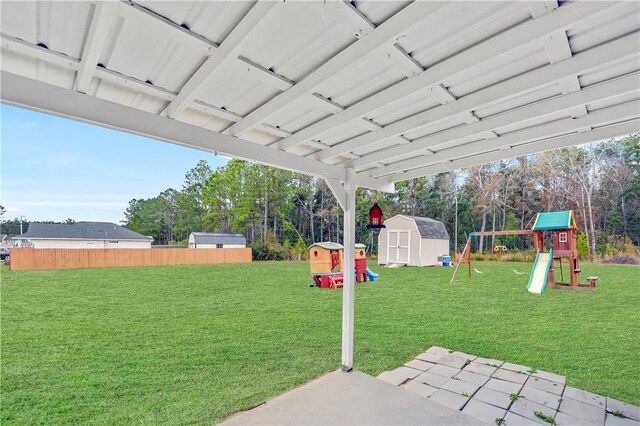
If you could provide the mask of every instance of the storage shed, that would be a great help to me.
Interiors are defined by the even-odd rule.
[[[244,235],[240,234],[214,233],[198,232],[193,232],[189,235],[188,246],[190,248],[246,248],[246,239]]]
[[[443,223],[429,218],[401,215],[397,215],[385,221],[386,228],[382,229],[378,238],[378,264],[382,265],[391,264],[402,264],[410,266],[436,266],[438,256],[449,255],[449,236]]]

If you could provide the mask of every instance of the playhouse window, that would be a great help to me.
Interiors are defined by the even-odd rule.
[[[377,217],[373,217],[375,218],[372,218],[372,224],[374,225],[378,225],[379,223],[379,219]]]
[[[568,240],[567,233],[565,232],[561,232],[563,233],[559,233],[559,242],[562,243],[566,243]]]

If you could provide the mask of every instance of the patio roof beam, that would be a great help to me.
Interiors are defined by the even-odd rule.
[[[578,92],[552,98],[524,107],[486,118],[475,123],[447,130],[414,140],[404,150],[394,148],[383,150],[378,153],[353,161],[352,166],[357,167],[375,163],[379,159],[385,159],[393,164],[376,171],[375,174],[385,175],[391,172],[405,169],[417,160],[415,158],[394,163],[391,159],[411,153],[420,153],[444,143],[461,142],[474,136],[493,131],[501,127],[530,120],[565,110],[572,110],[578,105],[584,106],[589,103],[626,94],[632,92],[637,92],[640,88],[640,76],[637,72],[627,76],[608,82],[595,85]],[[448,150],[439,151],[444,155]]]
[[[281,91],[285,91],[294,85],[294,82],[278,74],[271,70],[265,68],[242,56],[238,56],[238,60],[241,65],[247,67],[250,71],[254,71],[253,74],[256,78]]]
[[[300,97],[312,94],[316,87],[353,63],[368,55],[385,45],[391,43],[401,34],[407,31],[416,24],[422,21],[434,11],[443,6],[443,3],[429,2],[421,2],[417,1],[407,6],[362,38],[353,43],[330,59],[288,90],[282,93],[249,114],[241,121],[231,126],[225,133],[237,136],[250,130],[271,115]]]
[[[177,24],[170,20],[130,0],[121,0],[125,7],[119,8],[118,13],[125,18],[140,19],[155,25],[159,25],[171,31],[174,36],[178,37],[180,41],[195,48],[205,56],[209,56],[218,48],[218,44]]]
[[[376,132],[368,133],[333,146],[329,149],[318,153],[312,157],[321,160],[325,160],[349,151],[367,146],[377,142],[448,118],[458,114],[471,112],[475,109],[492,104],[506,96],[514,96],[541,87],[556,83],[569,77],[574,77],[590,70],[601,68],[605,66],[610,62],[623,58],[638,56],[637,47],[640,43],[640,35],[636,32],[575,55],[572,59],[536,69],[461,97],[457,101],[424,111],[393,123]],[[410,144],[368,155],[350,165],[355,167],[380,161],[414,151],[413,145]]]
[[[195,100],[195,101],[191,103],[189,107],[193,109],[206,114],[215,116],[229,121],[236,122],[242,119],[242,115],[235,112],[224,109],[220,107],[215,106],[199,100]]]
[[[176,97],[164,110],[161,114],[175,119],[196,97],[199,91],[209,82],[213,80],[215,76],[214,72],[222,68],[223,64],[229,60],[236,60],[238,56],[243,44],[263,19],[278,3],[265,1],[256,3],[233,29],[225,39],[211,55],[198,69],[183,86]]]
[[[397,69],[407,77],[410,78],[423,72],[424,68],[412,58],[410,54],[404,51],[399,44],[395,43],[387,48],[384,52],[395,68]]]
[[[325,12],[335,16],[344,28],[352,33],[357,38],[361,38],[365,36],[375,29],[375,25],[349,1],[345,0],[331,0],[331,1],[320,3],[313,3]]]
[[[531,14],[534,19],[547,13],[559,7],[557,0],[539,0],[535,1],[529,1],[528,4]]]
[[[79,59],[13,37],[2,33],[1,38],[1,43],[3,48],[58,66],[65,69],[76,71],[80,69],[81,63]],[[157,86],[100,66],[94,67],[94,76],[103,80],[111,82],[130,89],[136,90],[163,100],[170,101],[175,98],[176,93],[164,88]]]
[[[388,138],[402,134],[448,118],[461,113],[470,112],[477,108],[495,103],[497,99],[501,99],[507,96],[513,96],[530,91],[536,88],[546,86],[559,80],[578,75],[593,69],[601,68],[604,64],[624,58],[638,55],[638,46],[640,42],[640,34],[636,32],[575,55],[569,60],[533,70],[510,79],[487,87],[460,98],[456,101],[418,113],[388,125],[377,131],[364,134],[333,146],[329,149],[313,155],[314,159],[325,160],[338,156],[342,153],[365,147]]]
[[[49,49],[44,48],[28,42],[3,34],[0,39],[3,48],[36,58],[45,62],[59,66],[66,69],[77,70],[80,68],[80,60]],[[94,70],[94,76],[103,80],[170,102],[176,97],[177,93],[159,86],[148,83],[107,68],[96,66]],[[188,106],[197,111],[233,122],[241,120],[243,116],[239,114],[205,102],[200,100],[195,100]]]
[[[640,113],[640,105],[637,100],[598,110],[576,119],[570,117],[533,127],[508,133],[502,136],[494,137],[489,140],[481,140],[464,144],[435,153],[421,156],[400,162],[391,166],[376,170],[368,175],[378,177],[408,170],[428,164],[434,164],[479,154],[496,149],[504,149],[527,142],[544,139],[560,135],[601,126],[616,122],[620,122],[639,117]],[[637,89],[636,94],[640,95]]]
[[[441,164],[429,166],[393,176],[391,180],[395,182],[431,175],[473,166],[517,157],[586,143],[601,140],[609,139],[640,131],[640,120],[636,119],[625,122],[606,126],[585,132],[571,134],[545,140],[532,142],[486,153]]]
[[[281,141],[276,145],[279,149],[288,150],[331,129],[354,119],[364,116],[374,110],[418,91],[427,89],[431,86],[442,84],[444,80],[456,74],[467,70],[486,61],[490,61],[497,56],[559,30],[565,30],[583,19],[587,18],[612,5],[607,3],[585,2],[576,2],[566,4],[561,8],[498,34],[478,44],[432,66],[420,74],[396,84],[356,103],[340,113],[330,116],[311,125],[297,132],[290,137]]]
[[[109,34],[109,30],[115,17],[117,16],[117,11],[121,3],[112,1],[100,1],[95,4],[93,14],[81,57],[80,66],[75,79],[74,88],[77,92],[87,93],[91,83],[99,58]]]
[[[328,165],[314,160],[302,158],[296,155],[279,152],[267,147],[241,140],[206,129],[112,102],[20,76],[3,70],[1,74],[2,83],[1,92],[2,103],[26,108],[151,138],[210,152],[219,153],[293,171],[345,181],[347,177],[347,169],[340,167]],[[354,185],[393,193],[394,185],[385,179],[375,179],[365,176],[353,176]]]

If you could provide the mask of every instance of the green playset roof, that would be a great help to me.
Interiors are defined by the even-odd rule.
[[[552,230],[577,228],[577,226],[572,209],[567,211],[549,212],[538,213],[537,217],[532,229],[536,231],[541,230]]]
[[[344,247],[341,244],[332,242],[320,242],[312,244],[308,249],[310,250],[313,247],[319,247],[328,250],[343,250]],[[366,248],[366,245],[360,243],[356,243],[354,248]]]

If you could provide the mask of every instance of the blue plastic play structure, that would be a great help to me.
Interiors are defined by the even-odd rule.
[[[371,281],[375,281],[378,279],[379,275],[376,273],[375,273],[368,268],[367,267],[366,271],[368,278]]]

